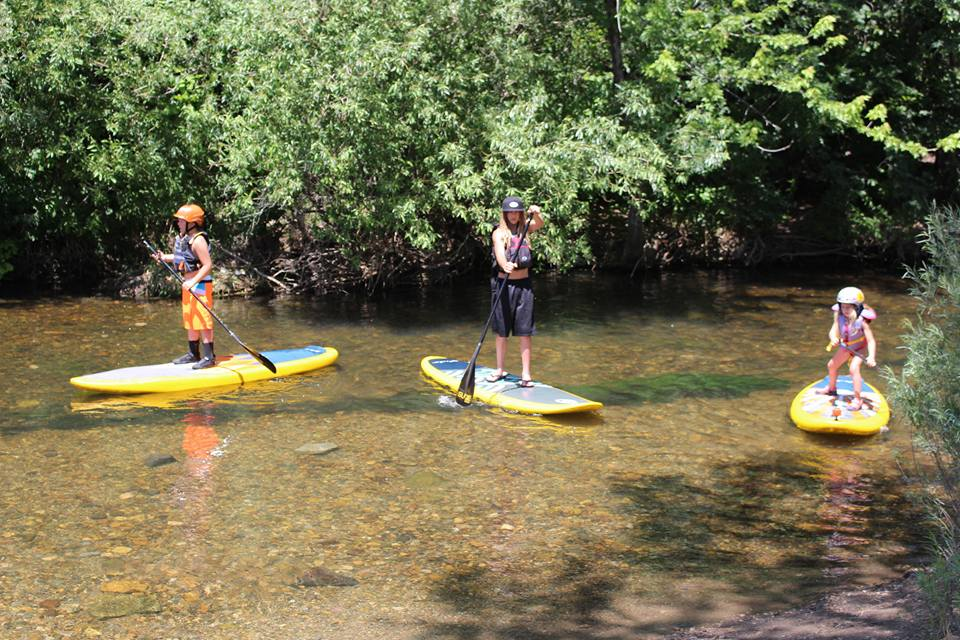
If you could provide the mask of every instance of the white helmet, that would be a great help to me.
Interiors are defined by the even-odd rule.
[[[861,305],[864,301],[864,294],[859,288],[853,287],[845,287],[838,292],[837,297],[837,302],[843,304],[848,304]]]

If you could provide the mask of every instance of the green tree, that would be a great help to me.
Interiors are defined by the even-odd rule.
[[[170,0],[157,4],[128,0],[9,0],[0,5],[0,190],[8,215],[1,218],[0,272],[41,283],[97,282],[143,260],[136,237],[161,234],[171,211],[186,200],[199,201],[212,215],[214,236],[227,248],[272,260],[277,274],[302,290],[387,285],[409,275],[455,275],[484,262],[498,200],[508,191],[544,205],[551,219],[536,245],[547,265],[631,265],[639,255],[663,264],[673,259],[754,261],[774,257],[773,242],[782,235],[838,239],[828,250],[880,249],[917,220],[930,197],[948,201],[956,196],[958,120],[950,99],[959,90],[957,12],[944,0],[854,7],[838,0],[702,3],[677,0],[452,0],[387,0],[372,5],[330,0]]]

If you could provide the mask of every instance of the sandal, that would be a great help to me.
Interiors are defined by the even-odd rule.
[[[532,388],[535,386],[532,380],[533,379],[521,379],[519,383],[519,386],[523,388]]]
[[[815,390],[815,394],[820,395],[824,395],[837,396],[838,394],[836,388],[833,389],[819,388]]]
[[[502,371],[498,374],[495,372],[488,375],[483,379],[489,383],[495,383],[507,377],[508,375],[506,372]]]
[[[855,398],[847,404],[850,411],[857,411],[861,409],[863,405],[863,402],[861,398]]]

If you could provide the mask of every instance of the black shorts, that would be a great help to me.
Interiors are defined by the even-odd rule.
[[[534,296],[530,277],[521,279],[511,280],[507,279],[505,288],[496,307],[493,311],[492,327],[497,336],[507,337],[511,335],[518,336],[531,336],[535,334],[534,311]],[[503,281],[495,276],[491,281],[491,300],[496,297],[497,291]]]

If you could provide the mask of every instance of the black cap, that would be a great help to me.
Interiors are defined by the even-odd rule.
[[[520,198],[513,196],[511,196],[506,198],[503,202],[502,207],[502,211],[506,212],[519,211],[524,211],[524,204]]]

